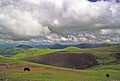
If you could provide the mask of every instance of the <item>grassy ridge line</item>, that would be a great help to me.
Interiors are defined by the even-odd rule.
[[[72,46],[62,49],[52,49],[46,48],[42,49],[38,48],[32,48],[25,51],[21,51],[23,52],[17,54],[12,57],[13,58],[18,59],[27,57],[32,56],[42,55],[51,53],[63,51],[70,52],[93,52],[91,53],[100,52],[119,52],[120,50],[119,46],[115,45],[112,45],[108,47],[103,47],[91,48],[87,48],[81,49],[83,48],[72,47]]]
[[[62,49],[56,49],[42,48],[44,49],[38,48],[32,48],[28,49],[20,48],[16,47],[18,48],[0,48],[0,54],[3,55],[8,55],[9,56],[18,54],[23,53],[36,55],[37,54],[41,54],[50,53],[56,51],[54,52],[58,51],[62,51],[75,52],[119,52],[120,50],[120,45],[107,45],[109,46],[104,46],[92,48],[82,48],[72,47],[72,46]]]
[[[88,69],[90,70],[113,70],[120,71],[120,64],[113,64],[111,65],[105,65],[95,66],[91,68]]]
[[[81,52],[120,52],[120,46],[118,45],[119,46],[115,45],[110,45],[112,46],[103,47],[89,48],[81,48],[73,47],[69,47],[62,50],[67,51],[73,51],[74,53],[74,51],[78,52],[76,51]]]
[[[37,56],[47,54],[61,51],[72,52],[89,52],[93,54],[96,58],[98,61],[102,66],[94,67],[90,69],[106,69],[120,70],[120,69],[119,69],[120,65],[116,64],[115,64],[110,65],[106,64],[117,60],[114,56],[115,55],[111,55],[112,53],[112,52],[116,52],[120,49],[116,46],[111,46],[109,47],[105,47],[91,48],[86,48],[82,49],[75,47],[69,47],[62,49],[52,49],[46,48],[47,49],[32,48],[27,50],[30,50],[26,53],[24,53],[18,54],[12,57],[15,59],[19,59],[27,57]],[[105,51],[107,48],[107,52]],[[100,50],[105,49],[102,51]],[[111,52],[109,52],[109,51],[113,51]]]
[[[12,56],[12,58],[17,59],[21,59],[22,58],[34,56],[47,54],[56,52],[61,51],[60,49],[54,50],[56,49],[51,49],[47,48],[43,49],[35,48],[30,48],[32,49],[28,49],[26,52],[17,54]]]
[[[10,78],[7,78],[11,80],[9,81],[18,81],[19,78],[19,81],[28,81],[26,80],[33,81],[37,81],[35,80],[40,81],[107,81],[116,80],[120,80],[119,74],[120,76],[120,70],[107,70],[109,69],[105,70],[106,69],[101,67],[102,70],[79,70],[78,71],[88,74],[89,75],[83,76],[74,74],[74,73],[72,74],[60,72],[58,72],[58,69],[62,69],[63,68],[58,68],[56,71],[56,73],[52,72],[46,72],[49,70],[54,69],[57,67],[43,65],[44,68],[48,68],[48,67],[50,68],[46,71],[32,72],[8,72],[7,76],[9,77],[10,75]],[[11,59],[1,56],[0,57],[0,63],[15,63],[31,65],[38,65],[42,66],[42,65],[29,62],[22,61],[15,59]],[[106,78],[105,75],[107,73],[108,73],[110,74],[110,78]],[[71,72],[72,72],[73,70],[68,70]],[[63,70],[67,70],[69,69],[65,69]],[[115,66],[110,67],[112,68]],[[76,71],[78,70],[75,70],[74,71]]]
[[[34,65],[35,63],[28,62],[15,59],[8,58],[6,57],[0,56],[0,63],[9,63],[7,64],[11,63],[10,64],[14,63],[23,64]]]
[[[26,53],[27,51],[27,49],[19,48],[0,48],[0,55],[7,56],[15,55],[21,53]]]

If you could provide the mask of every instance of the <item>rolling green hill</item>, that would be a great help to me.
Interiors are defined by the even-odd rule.
[[[39,56],[41,55],[53,53],[58,52],[78,52],[85,53],[85,52],[93,54],[101,65],[108,65],[109,63],[109,66],[111,62],[111,65],[113,61],[113,64],[117,63],[118,65],[117,61],[118,63],[118,59],[116,59],[117,57],[116,58],[114,54],[117,52],[120,52],[120,45],[108,45],[106,46],[102,46],[94,48],[86,48],[82,49],[84,48],[71,47],[73,46],[62,49],[52,49],[46,48],[42,49],[38,48],[31,48],[27,49],[21,48],[4,48],[2,49],[1,47],[0,52],[0,54],[4,56],[10,56],[10,58],[15,59],[21,59],[29,57]]]
[[[68,47],[62,50],[65,50],[63,51],[76,52],[120,52],[120,45],[111,45],[107,46],[100,47],[90,48],[82,48],[72,47]]]
[[[120,75],[120,70],[111,70],[107,69],[107,71],[105,68],[101,68],[101,70],[99,70],[92,68],[94,69],[84,70],[78,70],[72,69],[60,68],[51,66],[47,66],[39,64],[36,64],[29,62],[22,61],[14,59],[9,59],[5,57],[1,56],[0,57],[0,64],[6,63],[10,64],[12,68],[17,67],[19,67],[15,69],[17,69],[19,70],[17,70],[17,71],[13,69],[14,70],[4,71],[2,73],[0,69],[0,80],[4,81],[8,80],[6,81],[109,81],[114,80],[118,81],[120,80],[119,73]],[[23,70],[20,70],[18,68],[20,68],[18,64],[31,65],[32,65],[31,70],[30,72],[23,72]],[[110,75],[110,78],[106,78],[105,75],[107,73],[111,74]],[[12,66],[14,63],[15,65],[12,67]],[[21,67],[21,68],[25,68],[23,67],[25,66]]]
[[[12,68],[17,67],[18,67],[16,72],[14,69],[12,69],[6,72],[1,72],[1,68],[0,71],[0,77],[4,76],[2,77],[4,78],[0,78],[0,80],[5,81],[113,81],[119,81],[120,79],[120,62],[119,55],[120,54],[116,55],[117,52],[120,53],[120,45],[111,45],[109,46],[102,46],[94,48],[85,48],[69,47],[62,49],[51,49],[47,48],[43,49],[35,48],[26,49],[22,48],[3,48],[5,49],[0,48],[0,64],[7,64],[11,65]],[[30,62],[23,61],[20,59],[30,57],[39,56],[52,53],[53,53],[57,52],[69,52],[90,53],[95,56],[95,57],[100,64],[100,65],[89,68],[84,70],[80,70],[64,68],[51,66],[34,63]],[[23,68],[27,65],[29,67],[31,67],[31,72],[22,72],[24,71],[19,69],[19,68]],[[108,73],[110,74],[110,77],[108,78],[106,78],[105,74]],[[6,56],[8,57],[3,57]]]
[[[13,59],[5,57],[0,55],[0,64],[17,64],[30,65],[40,65],[40,64],[29,62],[16,59]]]
[[[0,48],[0,55],[7,56],[11,56],[9,57],[13,56],[15,58],[23,58],[28,56],[32,56],[39,55],[47,54],[60,51],[73,52],[93,52],[91,53],[100,52],[119,52],[120,50],[120,45],[108,45],[106,46],[105,46],[101,47],[103,46],[92,48],[82,48],[72,47],[72,46],[62,49],[56,49],[42,48],[44,49],[40,48],[28,48],[30,49],[18,48],[19,47],[15,48]]]

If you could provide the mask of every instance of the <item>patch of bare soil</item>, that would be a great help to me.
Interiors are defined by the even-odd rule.
[[[38,68],[40,70],[45,69],[43,67],[39,66],[29,65],[25,65],[16,63],[12,64],[7,64],[3,63],[3,65],[1,62],[0,67],[0,72],[5,71],[24,71],[24,68],[30,68],[31,71],[38,71]]]
[[[25,60],[37,63],[49,65],[63,67],[70,68],[79,69],[83,69],[98,65],[99,64],[93,55],[89,53],[75,53],[63,52],[59,52],[57,53],[53,53],[40,56],[34,57],[30,57],[23,60]]]
[[[0,67],[0,81],[1,81],[1,77],[2,78],[6,75],[3,75],[3,72],[7,72],[12,71],[10,72],[15,71],[20,72],[24,72],[24,68],[26,68],[26,67],[30,69],[30,72],[43,72],[56,73],[61,73],[74,74],[84,76],[90,76],[90,75],[83,72],[78,71],[74,70],[70,70],[69,68],[69,70],[57,68],[52,68],[43,66],[29,65],[15,64],[3,64],[5,63],[2,64],[1,62]]]

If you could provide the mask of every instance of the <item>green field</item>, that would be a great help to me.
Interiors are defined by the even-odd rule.
[[[70,74],[66,73],[59,73],[43,72],[12,72],[14,71],[10,72],[7,72],[6,75],[8,77],[4,77],[9,80],[7,81],[17,81],[15,80],[20,81],[104,81],[117,80],[119,81],[120,80],[119,75],[120,71],[102,71],[88,70],[86,70],[81,72],[85,72],[87,75]],[[110,74],[110,78],[106,78],[105,75],[106,72]]]
[[[113,54],[120,51],[119,45],[111,45],[111,46],[92,48],[85,48],[83,49],[75,47],[70,47],[62,49],[54,49],[44,48],[46,49],[32,48],[28,49],[18,48],[0,49],[0,64],[15,64],[22,65],[22,67],[20,68],[24,68],[24,66],[34,66],[37,68],[32,68],[34,69],[29,72],[24,72],[24,71],[20,69],[18,70],[11,69],[9,70],[4,70],[0,69],[0,81],[120,81],[120,64],[118,63],[119,59],[119,57],[117,57]],[[28,62],[21,60],[23,58],[37,56],[51,53],[58,52],[62,52],[60,51],[65,52],[79,52],[83,53],[85,52],[93,54],[96,58],[100,64],[100,65],[89,68],[82,70],[58,67],[45,65],[29,62]],[[108,78],[105,76],[107,72],[108,73],[110,74],[110,77]],[[8,57],[3,57],[5,56],[10,56]],[[39,69],[39,67],[41,68],[43,69]],[[16,66],[17,68],[17,65]]]

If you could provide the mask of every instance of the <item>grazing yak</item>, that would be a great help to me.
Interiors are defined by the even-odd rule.
[[[109,77],[111,75],[107,74],[106,73],[106,77]]]
[[[26,67],[28,68],[24,68],[24,71],[30,71],[30,68]]]

